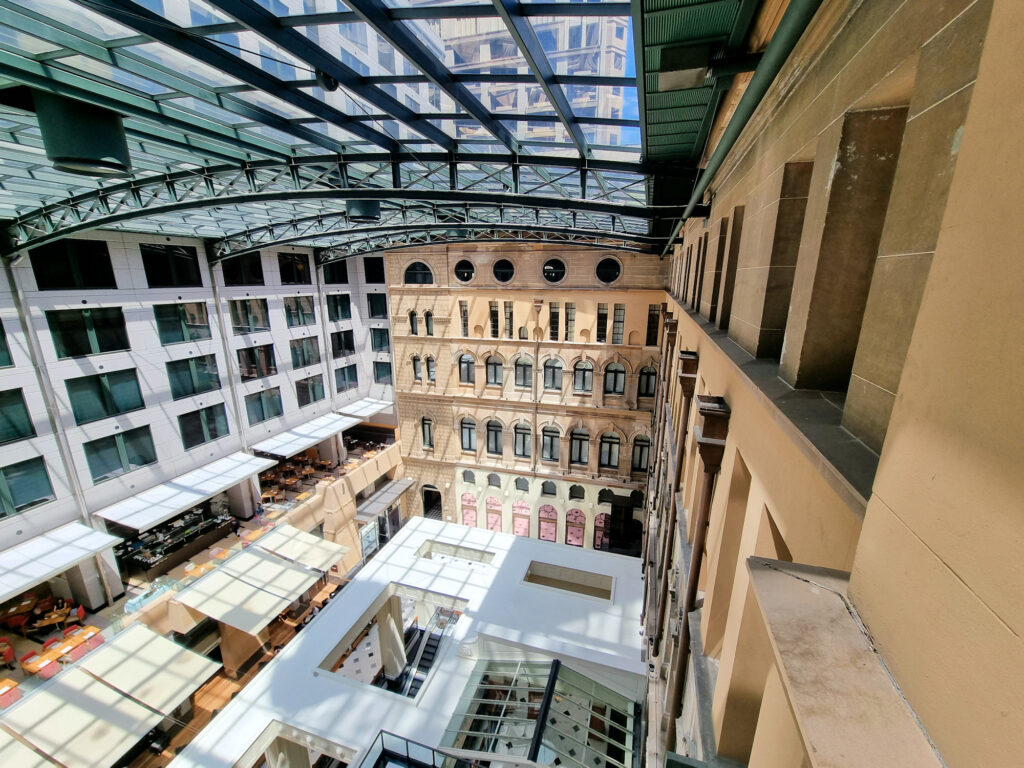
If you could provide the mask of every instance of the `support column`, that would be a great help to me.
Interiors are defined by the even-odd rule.
[[[382,656],[381,661],[386,675],[393,679],[400,676],[407,662],[404,645],[404,638],[401,602],[399,596],[391,596],[376,616]]]
[[[269,768],[311,768],[311,765],[308,748],[280,736],[275,738],[264,754]]]

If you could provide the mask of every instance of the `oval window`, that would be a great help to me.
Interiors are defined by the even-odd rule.
[[[493,266],[493,274],[495,279],[501,283],[507,283],[514,277],[514,266],[511,261],[504,259],[499,259]]]
[[[600,261],[596,268],[596,275],[599,280],[604,283],[609,284],[618,279],[621,273],[621,266],[615,259],[609,258],[605,258]]]
[[[566,271],[566,267],[563,261],[559,259],[551,259],[544,263],[542,273],[545,280],[550,283],[558,283],[565,277]]]
[[[454,274],[457,280],[464,282],[468,282],[474,277],[475,271],[475,267],[471,261],[464,259],[457,262],[454,268]]]

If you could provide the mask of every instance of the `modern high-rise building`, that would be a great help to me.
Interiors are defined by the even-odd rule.
[[[1024,116],[1019,0],[654,0],[540,3],[517,0],[0,0],[0,766],[30,767],[567,768],[963,768],[1019,765],[1024,749],[1022,362],[1024,165],[1013,144]]]

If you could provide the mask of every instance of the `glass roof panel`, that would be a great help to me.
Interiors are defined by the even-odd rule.
[[[246,118],[210,103],[193,97],[183,97],[171,99],[166,103],[175,105],[228,125],[235,125],[249,121]]]
[[[387,41],[366,24],[360,22],[352,23],[297,27],[298,31],[350,68],[364,76],[393,75],[420,75],[419,71]]]
[[[157,14],[176,25],[183,27],[202,26],[232,21],[229,17],[202,0],[136,0],[140,5]]]
[[[292,119],[309,117],[308,113],[277,97],[262,91],[253,90],[237,92],[234,96],[251,104],[261,107],[282,117]]]
[[[631,19],[627,16],[583,17],[578,16],[542,16],[529,19],[556,74],[571,75],[635,76],[631,43]]]
[[[308,65],[273,43],[253,32],[247,30],[235,33],[223,33],[207,36],[207,40],[217,43],[226,51],[252,65],[259,67],[265,72],[283,81],[289,81],[297,79],[308,79],[313,76],[314,70]]]
[[[0,44],[6,45],[17,51],[21,51],[35,55],[59,50],[60,46],[54,45],[32,35],[18,31],[10,27],[0,25]]]
[[[171,93],[171,90],[152,81],[95,59],[80,55],[73,55],[60,58],[54,61],[72,70],[91,75],[114,84],[152,95]]]
[[[590,144],[595,145],[616,147],[620,146],[640,149],[641,139],[639,127],[596,125],[581,124],[584,134]]]
[[[412,8],[475,5],[490,5],[489,0],[384,0],[384,4],[391,8]]]
[[[552,122],[512,121],[503,120],[499,121],[518,139],[522,141],[539,142],[567,142],[568,138],[564,127],[561,123]]]
[[[563,85],[563,89],[576,115],[582,118],[589,117],[599,117],[637,120],[639,116],[635,86],[577,85]]]
[[[497,115],[512,114],[555,115],[556,112],[543,89],[538,85],[518,83],[465,82],[465,86],[483,105],[488,111]]]
[[[111,40],[132,35],[134,31],[70,0],[12,0],[13,3],[34,11],[53,19],[73,21],[75,28],[80,32],[102,40]]]
[[[201,84],[212,87],[224,87],[240,85],[241,81],[227,74],[220,70],[202,63],[187,55],[162,43],[154,42],[123,48],[121,52],[133,54],[146,59],[175,73],[189,78]]]
[[[349,10],[347,6],[339,0],[256,0],[257,3],[278,16],[287,16],[322,13],[344,12]]]
[[[452,72],[458,74],[529,74],[529,68],[503,21],[497,17],[477,18],[451,18],[402,21],[439,60]]]

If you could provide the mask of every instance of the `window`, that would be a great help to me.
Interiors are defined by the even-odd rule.
[[[0,367],[7,367],[13,365],[7,340],[6,334],[1,321],[0,324]]]
[[[660,318],[660,305],[653,304],[649,305],[646,335],[645,346],[658,346]]]
[[[284,305],[287,327],[297,327],[310,325],[315,323],[315,314],[314,301],[312,296],[284,297]]]
[[[523,477],[518,477],[514,482],[515,490],[523,492],[529,492],[529,481]]]
[[[623,365],[619,363],[611,363],[606,367],[604,377],[604,393],[611,395],[623,395],[625,387],[625,369]]]
[[[514,319],[513,315],[514,309],[514,303],[510,301],[504,301],[504,325],[505,337],[509,339],[513,338]]]
[[[462,354],[459,359],[459,377],[460,383],[475,383],[475,367],[473,357],[467,354]]]
[[[434,445],[433,424],[432,419],[425,417],[421,419],[422,447],[425,449],[432,449]]]
[[[573,385],[574,392],[591,393],[593,388],[593,364],[588,361],[582,361],[575,364],[574,368]]]
[[[331,334],[331,340],[332,358],[336,359],[355,354],[354,337],[354,332],[351,330],[336,332]]]
[[[216,440],[229,434],[225,408],[222,402],[178,417],[183,446],[186,450]]]
[[[13,389],[0,392],[0,443],[8,443],[34,436],[36,434],[24,400],[23,391],[19,389]]]
[[[244,401],[249,425],[252,426],[267,420],[280,416],[283,412],[280,388],[276,387],[271,389],[255,393],[245,396]]]
[[[617,468],[619,463],[619,454],[620,440],[618,436],[612,433],[606,433],[600,438],[599,457],[599,466],[605,468]]]
[[[515,363],[514,369],[515,387],[532,387],[532,365],[530,361],[523,358],[518,358]]]
[[[544,388],[550,390],[562,390],[562,364],[556,360],[549,360],[544,363],[543,371],[544,381]]]
[[[560,456],[560,436],[558,430],[552,427],[547,427],[542,430],[542,454],[541,459],[549,461],[558,461]]]
[[[383,257],[363,257],[363,262],[365,281],[368,284],[384,284],[386,281],[384,263]]]
[[[270,330],[270,323],[267,299],[245,299],[229,301],[229,312],[231,320],[233,333],[237,335],[266,331]]]
[[[33,249],[29,255],[37,287],[40,291],[62,290],[117,289],[116,282],[106,242],[101,240],[62,239]]]
[[[292,368],[296,369],[319,364],[321,359],[318,337],[309,337],[307,338],[294,339],[289,342],[291,356]]]
[[[556,484],[552,481],[543,481],[541,487],[541,494],[544,496],[555,496],[557,491]]]
[[[460,422],[461,440],[461,447],[463,451],[476,451],[476,440],[475,423],[472,419],[464,418]]]
[[[428,311],[424,313],[425,334],[428,336],[434,336],[434,323],[433,316],[432,312]]]
[[[467,483],[471,484],[475,482],[475,476],[473,472],[469,470],[463,470],[463,481]]]
[[[596,340],[597,343],[607,343],[608,306],[606,303],[598,303],[597,317]]]
[[[205,355],[197,357],[168,362],[166,366],[172,399],[178,399],[220,389],[221,385],[215,355]],[[137,407],[142,407],[142,398],[139,394]],[[136,391],[138,387],[133,374],[132,379]]]
[[[205,303],[161,304],[153,307],[157,330],[161,344],[165,345],[211,338],[211,334],[207,311]]]
[[[586,431],[576,430],[571,433],[570,440],[570,464],[587,464],[589,460],[589,435]]]
[[[549,338],[553,341],[558,341],[559,336],[560,316],[560,304],[557,302],[549,302]]]
[[[468,302],[463,300],[459,301],[461,325],[461,334],[464,338],[469,336],[468,306]]]
[[[46,311],[46,316],[58,358],[76,357],[130,349],[124,318],[120,307],[102,308]]]
[[[415,381],[422,381],[422,367],[421,358],[418,356],[413,356],[412,361],[413,377]]]
[[[454,274],[457,280],[461,282],[468,282],[474,277],[475,271],[475,267],[471,261],[464,259],[457,262],[454,268]]]
[[[656,383],[656,370],[650,366],[640,369],[638,383],[638,397],[652,397],[655,395]]]
[[[257,252],[230,257],[222,261],[223,280],[225,286],[260,286],[264,285],[261,254]]]
[[[97,483],[126,473],[138,468],[155,462],[157,458],[149,427],[145,426],[84,443],[83,448],[93,481]]]
[[[555,258],[545,262],[542,269],[543,278],[550,283],[557,283],[564,279],[566,272],[566,268],[565,264],[562,260]]]
[[[372,293],[367,295],[368,305],[368,314],[370,319],[386,319],[388,315],[387,298],[386,294],[376,293]]]
[[[312,279],[307,256],[303,254],[277,253],[281,282],[285,285],[312,285]]]
[[[325,284],[348,284],[349,280],[348,277],[347,262],[343,260],[329,262],[323,266],[323,279]]]
[[[434,358],[428,357],[426,360],[427,375],[427,379],[430,383],[436,381],[436,367]]]
[[[499,386],[503,384],[502,367],[502,361],[494,355],[486,359],[486,383],[490,386]]]
[[[565,308],[566,315],[564,341],[570,342],[574,340],[575,330],[575,320],[576,312],[575,303],[567,302]]]
[[[595,270],[597,278],[603,283],[608,284],[615,282],[619,277],[621,273],[621,267],[618,261],[612,258],[605,258],[600,261]]]
[[[528,340],[528,331],[526,326],[520,326],[518,336],[520,340]]]
[[[517,424],[514,429],[514,456],[521,458],[529,458],[531,454],[531,431],[529,426],[522,424]]]
[[[299,407],[304,407],[312,403],[322,400],[325,396],[322,373],[296,381],[295,383],[296,391],[296,395]]]
[[[490,473],[487,477],[488,481],[488,486],[498,488],[502,487],[501,486],[500,476],[494,473]]]
[[[507,283],[512,280],[514,273],[514,265],[507,259],[500,259],[493,264],[492,272],[495,280],[500,283]]]
[[[581,499],[585,499],[585,490],[583,486],[578,484],[575,484],[569,487],[569,500]]]
[[[390,351],[389,331],[385,328],[371,328],[371,347],[373,351],[380,352],[386,352]]]
[[[55,498],[43,457],[37,457],[0,468],[0,517],[12,516],[24,510]]]
[[[357,367],[355,364],[335,369],[336,392],[344,392],[358,387]]]
[[[95,375],[68,379],[65,384],[76,424],[80,425],[123,413],[138,410],[145,407],[139,386],[135,368]]]
[[[418,319],[417,315],[413,310],[408,313],[410,328],[410,335],[418,335]]]
[[[162,244],[141,244],[140,249],[148,288],[195,287],[202,287],[202,280],[197,251],[194,247]]]
[[[489,301],[490,332],[491,338],[499,338],[499,326],[498,301]]]
[[[390,362],[374,362],[373,366],[375,383],[387,385],[392,385],[392,370]]]
[[[334,322],[351,319],[351,302],[349,294],[329,294],[326,298],[328,317],[330,321]]]
[[[631,468],[633,472],[647,471],[648,467],[650,447],[650,440],[646,437],[640,436],[634,439]]]
[[[276,374],[277,370],[273,346],[271,344],[240,349],[237,352],[241,381],[253,380]]]
[[[405,270],[404,281],[405,284],[434,284],[432,272],[428,266],[422,262],[417,261],[409,265]]]
[[[503,432],[502,426],[499,422],[493,421],[489,421],[486,426],[487,450],[489,454],[500,455],[504,452],[502,444]]]
[[[624,328],[625,304],[614,304],[614,310],[613,323],[612,344],[623,344]]]

